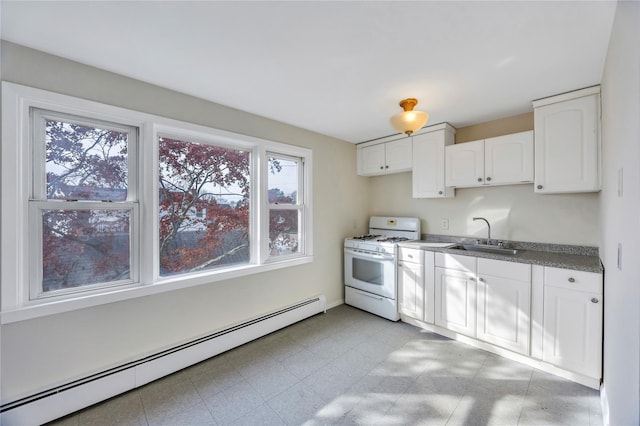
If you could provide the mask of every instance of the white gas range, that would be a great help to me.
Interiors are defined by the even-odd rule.
[[[420,239],[420,222],[419,218],[403,217],[392,217],[372,216],[369,222],[369,234],[345,239],[344,245],[345,289],[345,303],[394,321],[399,319],[397,303],[397,277],[396,273],[397,259],[397,242]]]

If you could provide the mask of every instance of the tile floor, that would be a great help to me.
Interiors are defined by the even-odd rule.
[[[54,422],[56,426],[81,425],[458,425],[602,425],[598,392],[580,385],[402,323],[393,323],[348,306],[343,305],[137,389]]]

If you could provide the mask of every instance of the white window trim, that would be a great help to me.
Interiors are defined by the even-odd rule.
[[[1,210],[0,215],[1,254],[0,263],[1,302],[0,307],[0,324],[10,323],[186,288],[313,262],[312,209],[312,150],[165,118],[7,82],[2,82]],[[36,108],[79,116],[88,116],[101,120],[133,126],[140,128],[138,143],[138,193],[140,205],[140,236],[138,240],[141,247],[152,245],[154,250],[140,250],[139,282],[129,285],[103,289],[98,292],[83,292],[64,299],[29,301],[29,254],[28,203],[32,186],[31,178],[30,143],[23,143],[30,133],[29,108]],[[158,249],[157,228],[154,224],[157,218],[157,132],[173,134],[198,136],[227,142],[236,148],[239,143],[251,147],[261,161],[254,161],[253,177],[262,172],[266,152],[302,157],[305,161],[304,192],[306,198],[304,255],[268,262],[261,253],[262,239],[267,235],[255,216],[251,219],[252,235],[260,236],[252,245],[254,264],[164,278],[157,277]],[[251,206],[261,206],[266,193],[262,186],[267,184],[261,179],[259,192],[255,186],[251,194]]]
[[[263,188],[260,192],[265,195],[262,206],[266,213],[262,218],[262,222],[268,234],[269,230],[270,214],[270,210],[294,210],[299,212],[300,217],[298,233],[307,236],[307,229],[310,223],[309,209],[310,200],[307,194],[306,178],[307,173],[306,169],[307,165],[306,159],[298,155],[285,154],[281,152],[267,151],[262,158],[263,166],[263,171],[262,178]],[[298,198],[296,204],[284,204],[275,206],[269,202],[266,196],[268,192],[268,173],[269,175],[268,159],[272,156],[278,158],[294,160],[298,160],[302,163],[298,170]],[[302,239],[302,245],[299,249],[299,253],[283,256],[271,256],[269,253],[269,242],[267,236],[261,245],[261,255],[264,263],[274,262],[278,262],[285,259],[305,255],[310,248],[305,238]]]

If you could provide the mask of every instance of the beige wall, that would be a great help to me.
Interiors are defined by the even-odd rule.
[[[342,251],[343,237],[366,231],[369,179],[355,176],[356,148],[351,144],[158,87],[9,43],[2,42],[2,75],[4,80],[136,110],[312,149],[314,165],[314,261],[310,264],[130,300],[21,322],[2,325],[1,359],[2,396],[5,401],[21,394],[36,391],[46,386],[97,370],[255,316],[317,294],[325,294],[330,305],[343,300]]]
[[[460,128],[456,130],[455,142],[460,143],[500,136],[532,130],[534,129],[534,121],[533,112],[530,112],[522,114],[503,118],[487,122]]]
[[[462,236],[472,236],[486,238],[486,225],[480,221],[471,221],[474,216],[485,216],[492,225],[492,238],[510,240],[598,246],[599,242],[598,219],[598,194],[591,193],[583,194],[539,195],[534,193],[533,184],[456,189],[455,198],[439,199],[412,199],[412,180],[411,173],[398,174],[371,178],[371,196],[370,213],[377,215],[399,215],[416,216],[422,218],[422,233]],[[529,130],[533,130],[533,112],[457,129],[456,134],[456,143],[465,142]],[[441,229],[441,219],[449,219],[449,230]]]
[[[370,178],[372,191],[370,213],[377,215],[395,215],[416,216],[422,218],[422,233],[486,238],[487,232],[484,222],[471,220],[475,216],[481,216],[488,219],[492,227],[492,238],[509,240],[598,246],[598,221],[597,194],[545,195],[534,194],[533,184],[474,188],[456,189],[456,197],[445,199],[412,199],[411,180],[411,172],[387,176]],[[441,229],[441,219],[449,219],[449,230]]]
[[[637,259],[640,248],[640,27],[640,2],[618,2],[614,23],[606,60],[602,85],[603,161],[604,178],[600,201],[601,214],[600,229],[602,242],[600,252],[605,270],[604,301],[604,388],[605,424],[618,425],[640,425],[640,264]],[[623,176],[622,195],[618,191],[618,182],[620,169]],[[622,247],[622,265],[618,268],[618,244]]]

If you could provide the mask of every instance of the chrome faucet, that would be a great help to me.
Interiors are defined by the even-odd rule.
[[[473,221],[480,220],[482,220],[487,224],[488,230],[487,246],[491,244],[491,227],[489,222],[486,218],[482,217],[472,217]]]

